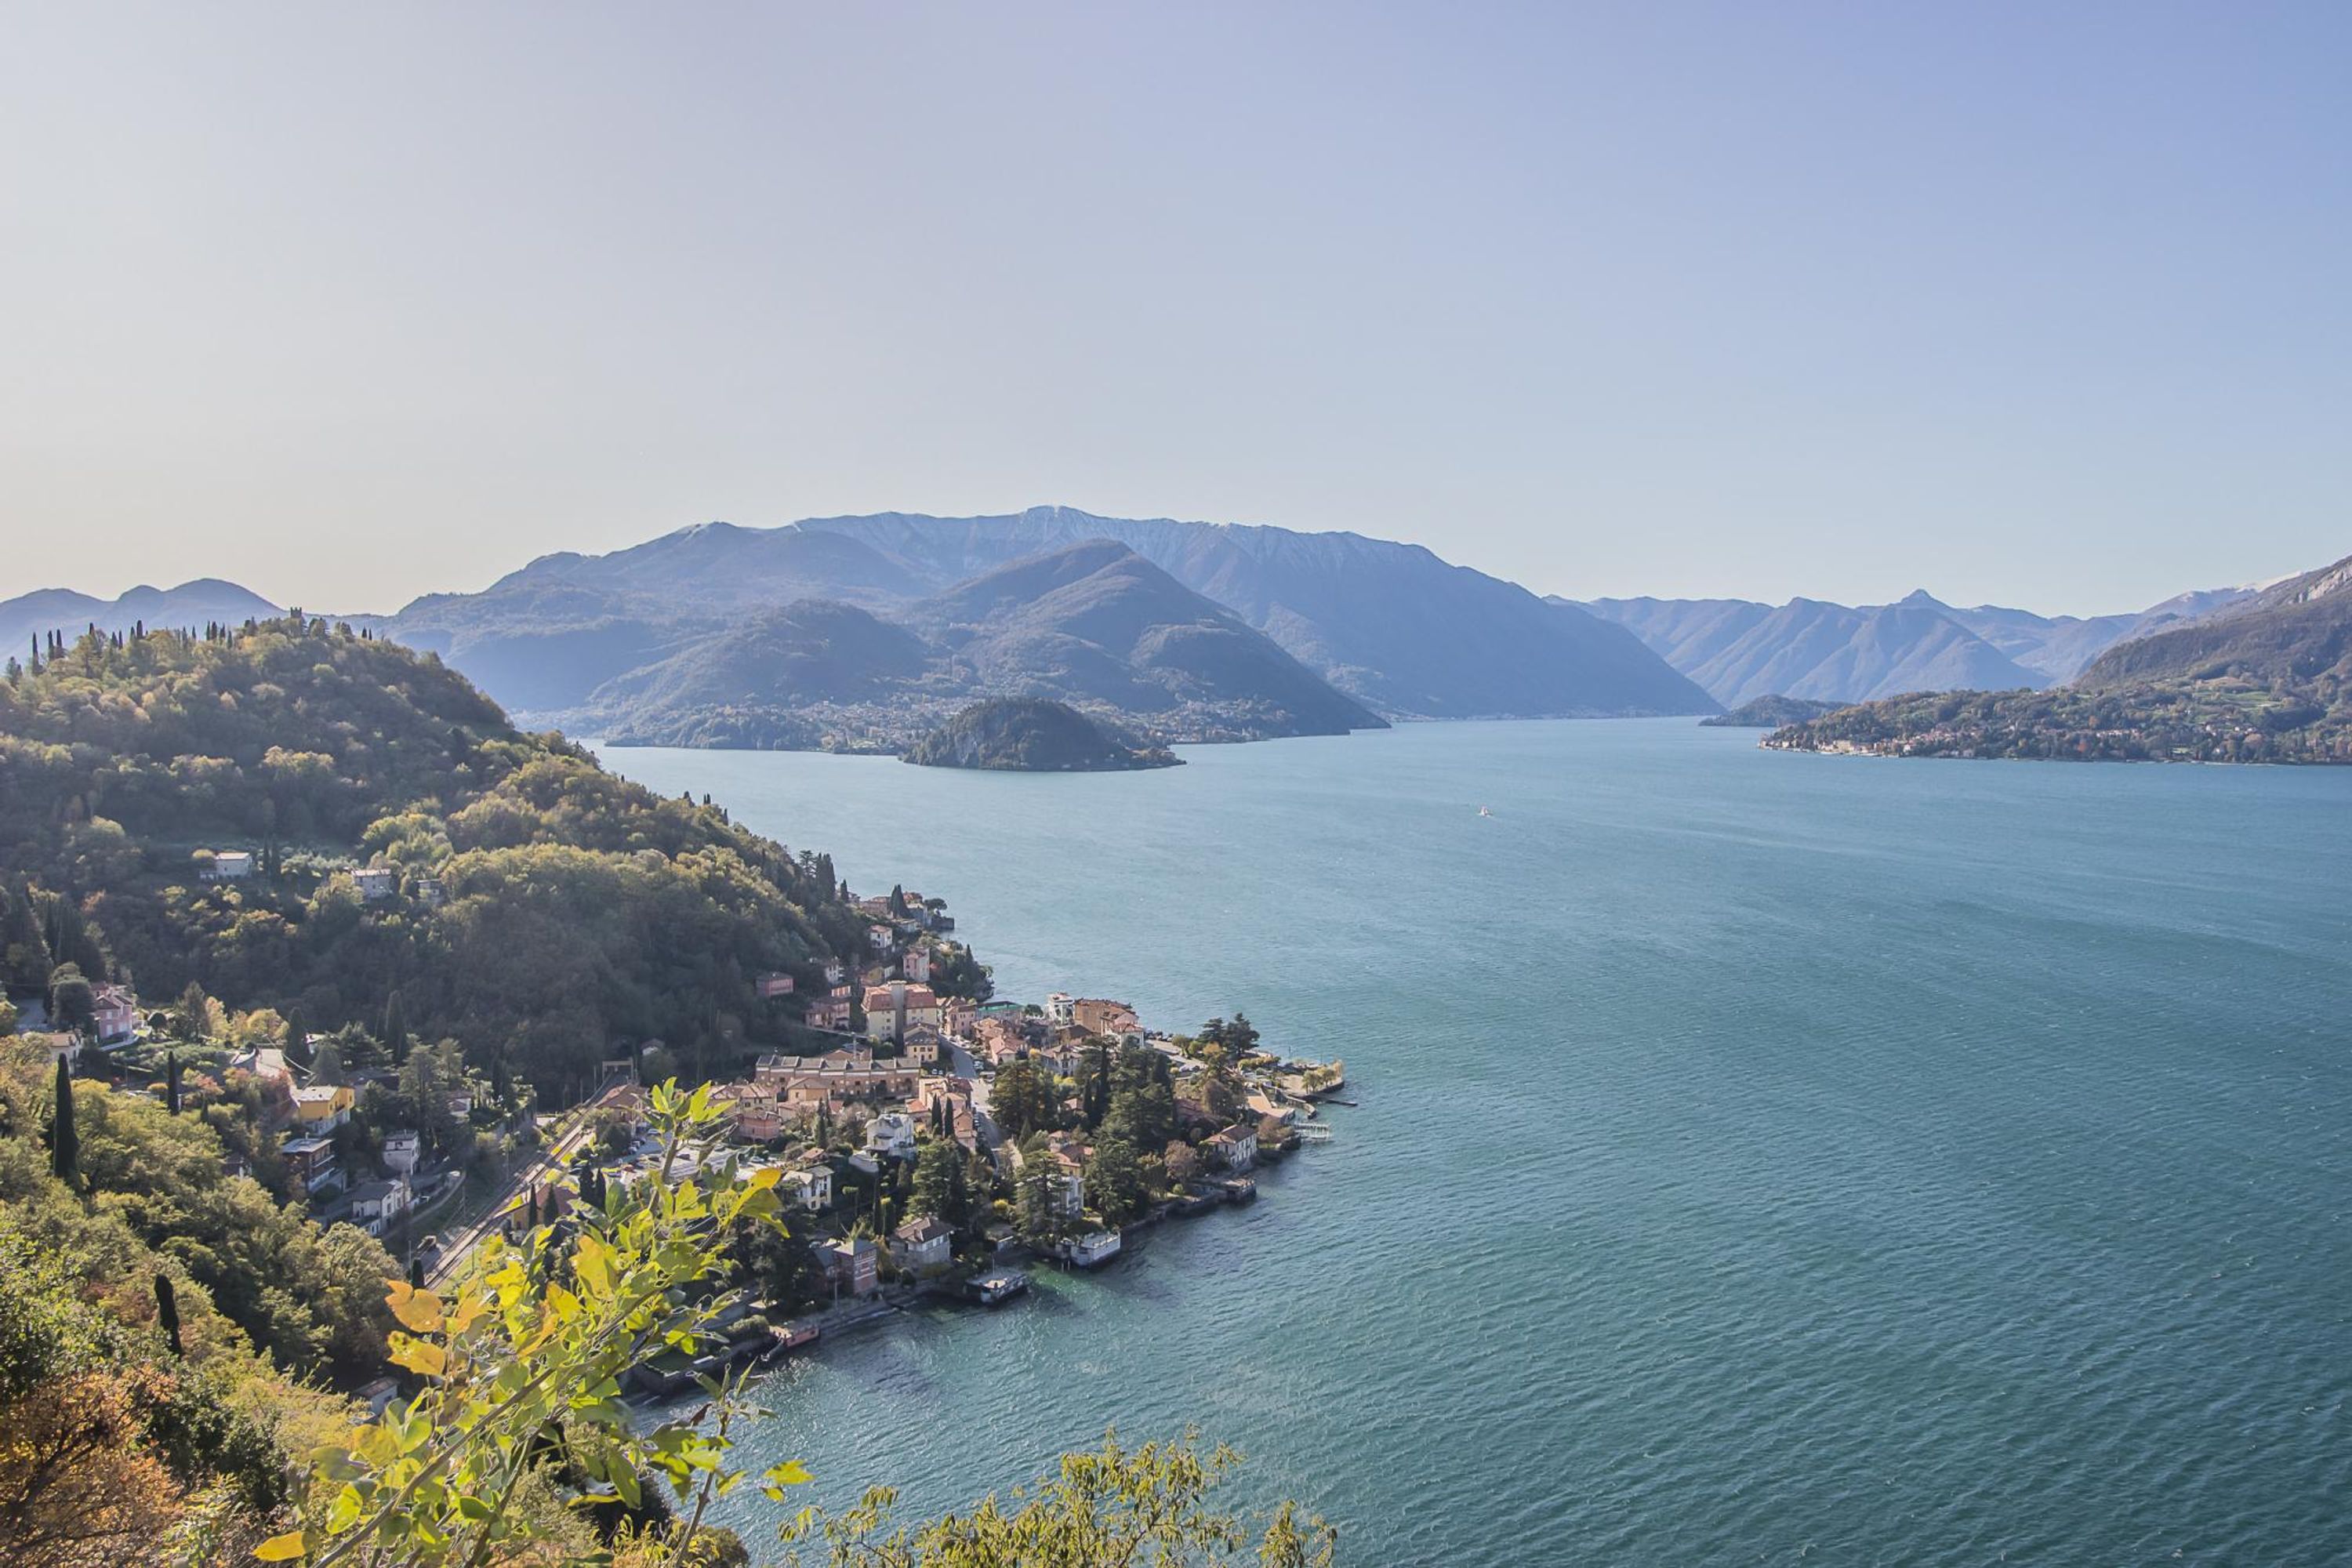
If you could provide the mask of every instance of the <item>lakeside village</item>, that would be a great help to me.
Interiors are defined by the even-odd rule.
[[[667,1396],[730,1364],[766,1360],[927,1298],[998,1306],[1025,1293],[1032,1261],[1090,1269],[1112,1260],[1138,1227],[1255,1200],[1257,1166],[1329,1135],[1317,1107],[1345,1088],[1343,1064],[1287,1062],[1265,1050],[1246,1016],[1213,1019],[1190,1037],[1149,1030],[1128,1003],[1056,994],[1037,1005],[995,999],[941,901],[898,890],[853,902],[868,922],[863,967],[826,962],[821,995],[803,993],[789,973],[759,976],[760,996],[821,1051],[760,1056],[746,1075],[710,1085],[725,1139],[687,1157],[687,1175],[723,1161],[743,1173],[773,1165],[788,1200],[786,1234],[747,1237],[722,1342],[634,1369],[640,1394]],[[235,1023],[193,987],[172,1012],[144,1013],[129,985],[96,984],[76,999],[55,1049],[104,1052],[119,1089],[204,1110],[232,1150],[231,1174],[254,1176],[324,1224],[352,1224],[383,1240],[416,1281],[446,1282],[487,1234],[562,1223],[579,1198],[650,1178],[661,1157],[647,1135],[646,1087],[675,1070],[661,1042],[607,1064],[608,1082],[589,1102],[560,1116],[533,1116],[524,1094],[473,1078],[454,1044],[409,1046],[395,1014],[380,1037],[355,1029],[239,1039]],[[362,869],[353,879],[362,902],[437,893]],[[229,850],[203,858],[207,880],[251,876],[251,856]],[[941,994],[934,971],[952,972],[968,995]],[[388,1379],[362,1391],[373,1405],[392,1396]],[[495,1172],[484,1153],[494,1146],[517,1157]],[[28,1034],[51,1024],[36,1014],[20,1021]]]

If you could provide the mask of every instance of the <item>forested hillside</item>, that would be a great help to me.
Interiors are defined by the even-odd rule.
[[[488,700],[433,658],[316,621],[282,620],[195,635],[97,636],[10,666],[0,689],[0,882],[5,882],[6,984],[20,997],[44,994],[55,965],[72,961],[89,979],[131,979],[147,998],[170,998],[193,981],[234,1010],[268,1008],[314,1032],[379,1022],[394,994],[415,1037],[456,1038],[476,1068],[562,1100],[587,1088],[603,1060],[661,1039],[684,1070],[700,1075],[755,1045],[790,1037],[796,1016],[755,991],[761,973],[790,973],[806,995],[831,953],[856,951],[864,933],[823,857],[788,850],[732,824],[722,807],[653,796],[556,738],[520,734]],[[250,851],[256,869],[243,880],[205,880],[210,852]],[[395,895],[364,901],[352,872],[371,862],[395,874]]]
[[[1040,699],[1001,699],[971,706],[909,748],[902,760],[920,765],[1011,771],[1066,772],[1122,771],[1179,765],[1181,762],[1167,747],[1141,746],[1066,704]]]

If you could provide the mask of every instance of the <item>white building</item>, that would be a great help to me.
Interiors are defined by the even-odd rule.
[[[373,1235],[382,1236],[411,1207],[411,1192],[406,1181],[395,1179],[363,1184],[349,1192],[348,1198],[352,1220]]]
[[[1253,1169],[1258,1152],[1258,1141],[1255,1128],[1236,1123],[1205,1141],[1203,1146],[1230,1171],[1239,1173]]]
[[[215,854],[209,879],[226,881],[243,880],[250,878],[255,868],[255,858],[252,853],[246,851],[220,851]]]
[[[412,1130],[400,1129],[388,1131],[384,1135],[383,1148],[383,1163],[387,1169],[404,1178],[413,1174],[421,1156],[421,1142],[419,1134]]]
[[[364,868],[353,872],[354,884],[362,902],[375,902],[390,899],[397,891],[397,873],[389,868]]]
[[[793,1187],[802,1207],[813,1212],[827,1206],[833,1202],[833,1170],[827,1165],[814,1164],[786,1173],[785,1182]]]
[[[906,1112],[891,1111],[877,1115],[868,1124],[866,1147],[875,1156],[900,1159],[914,1159],[917,1150],[915,1120]]]

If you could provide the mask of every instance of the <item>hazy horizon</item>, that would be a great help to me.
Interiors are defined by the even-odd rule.
[[[226,577],[278,601],[388,613],[423,593],[474,590],[544,552],[603,553],[713,517],[751,526],[892,508],[955,516],[1046,504],[1398,538],[1545,594],[1887,602],[1922,585],[1945,600],[2088,616],[2315,567],[2352,552],[2352,9],[2317,5],[1883,9],[1696,4],[1647,8],[794,8],[129,6],[15,8],[0,73],[0,273],[14,374],[0,382],[1,594]]]
[[[228,582],[279,605],[302,608],[306,613],[340,616],[391,616],[419,597],[441,594],[470,594],[481,592],[497,581],[530,563],[517,559],[473,580],[428,589],[394,603],[378,604],[331,599],[311,599],[273,593],[266,584],[213,570],[169,579],[138,578],[122,582],[120,586],[95,587],[74,582],[48,582],[8,585],[0,591],[0,603],[23,594],[59,588],[110,601],[141,589],[171,591],[207,578]],[[2051,617],[2074,616],[2086,618],[2104,615],[2137,613],[2177,594],[2236,586],[2262,586],[2309,568],[2298,568],[2293,571],[2228,582],[2188,584],[2143,603],[2090,608],[2050,607],[2023,602],[2016,598],[1964,599],[1939,591],[1933,583],[1916,583],[1912,589],[1876,599],[1847,599],[1835,602],[1864,606],[1890,603],[1915,590],[1922,590],[1959,609],[1988,605],[2028,610]],[[1801,593],[1769,598],[1758,595],[1729,593],[1700,595],[1656,593],[1646,595],[1663,599],[1692,598],[1751,599],[1779,605],[1794,598],[1823,600],[1833,596],[1813,593]],[[958,512],[917,513],[903,508],[881,508],[873,511],[948,519],[1003,513]],[[771,529],[817,520],[816,514],[776,523],[749,523],[730,520],[707,520],[751,529]],[[622,551],[698,524],[682,524],[615,547]],[[1586,600],[1642,597],[1642,594],[1597,595],[1561,595]],[[1107,519],[1114,515],[1094,508],[1078,507],[1070,509]],[[1489,574],[1517,582],[1508,572],[1478,567]],[[1177,519],[1181,522],[1213,524],[1228,520]],[[1556,592],[1521,582],[1521,585],[1540,595]],[[576,552],[580,554],[605,554],[613,552]],[[1450,561],[1444,551],[1431,546],[1438,555]],[[826,516],[872,515],[835,513]],[[1007,510],[1016,512],[1031,509],[1013,508]],[[1363,531],[1358,530],[1301,531]],[[564,552],[542,552],[541,556]],[[1046,502],[1039,506],[1067,505]],[[2330,563],[2314,561],[2313,566]],[[1164,514],[1142,514],[1155,518]],[[1411,544],[1421,541],[1401,541]]]

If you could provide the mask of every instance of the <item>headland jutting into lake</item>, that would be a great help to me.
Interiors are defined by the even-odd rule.
[[[1109,1263],[1139,1227],[1256,1200],[1256,1169],[1332,1134],[1317,1109],[1346,1086],[1342,1064],[1284,1061],[1244,1014],[1211,1020],[1189,1035],[1150,1029],[1129,1003],[1055,993],[1040,1004],[971,995],[941,995],[933,970],[980,975],[942,901],[895,888],[888,896],[852,900],[867,922],[870,962],[856,973],[837,959],[824,966],[824,994],[799,998],[786,975],[762,979],[772,999],[801,1007],[808,1027],[832,1039],[823,1052],[762,1055],[749,1073],[710,1088],[723,1112],[724,1142],[686,1156],[686,1172],[722,1162],[745,1174],[772,1165],[794,1212],[790,1245],[762,1246],[744,1259],[744,1289],[724,1318],[725,1342],[637,1365],[631,1374],[639,1393],[667,1396],[729,1365],[764,1362],[929,1299],[1000,1306],[1026,1293],[1033,1262],[1091,1270]],[[523,1173],[507,1226],[517,1237],[591,1194],[651,1178],[664,1153],[648,1134],[646,1092],[633,1080],[617,1083],[577,1114],[570,1168],[552,1161]],[[436,1283],[462,1274],[467,1250],[491,1227],[478,1226],[432,1248]]]

